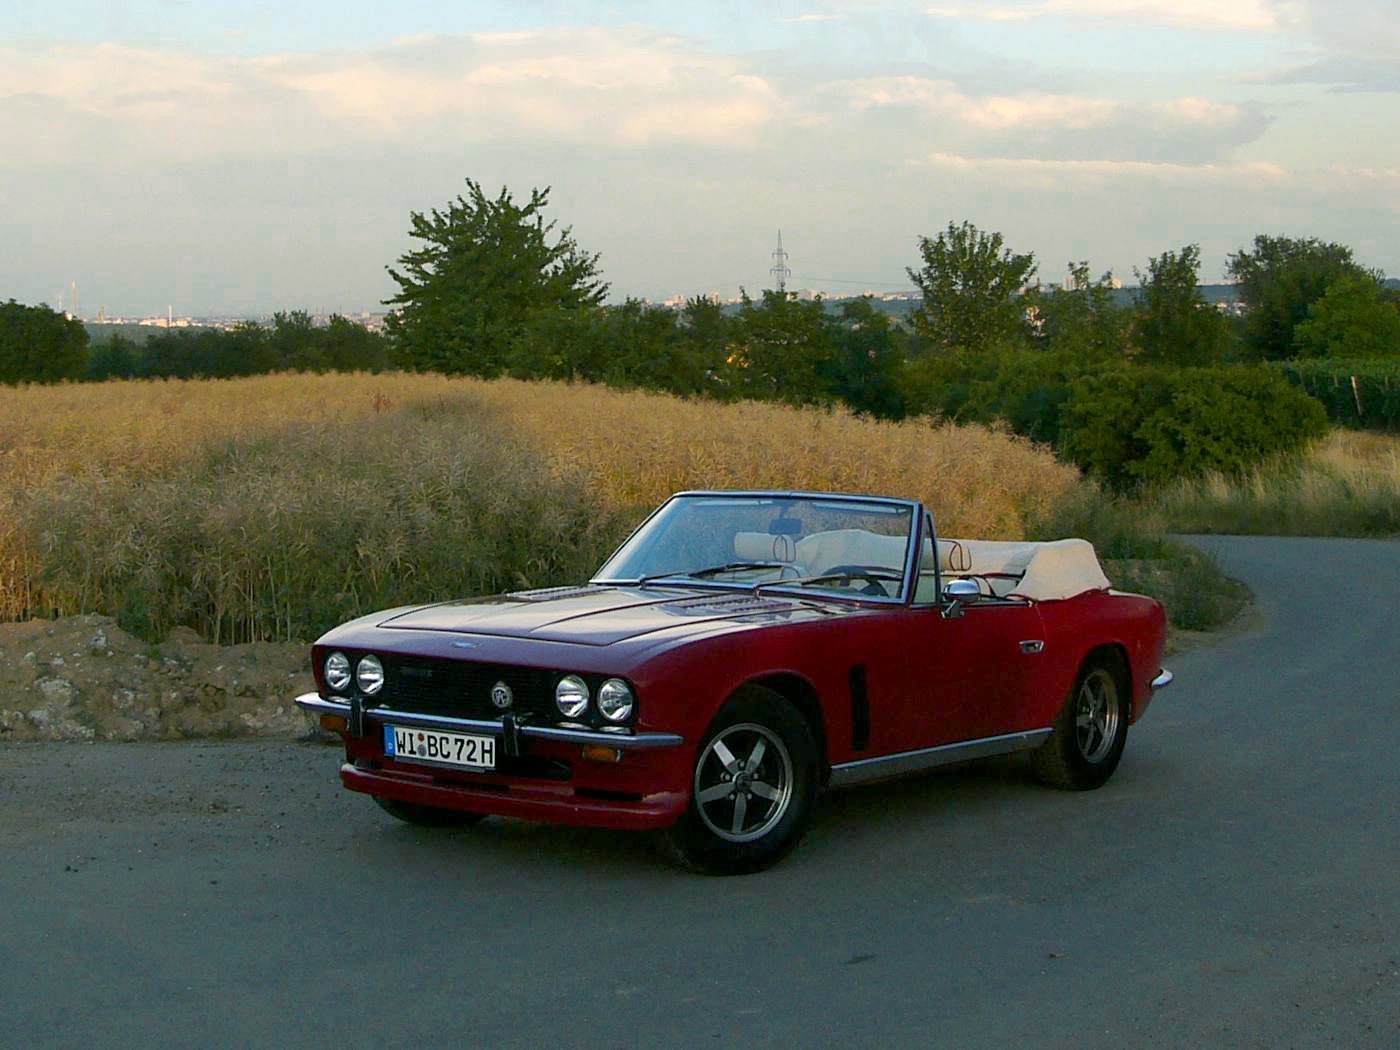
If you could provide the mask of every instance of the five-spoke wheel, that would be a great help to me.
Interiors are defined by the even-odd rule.
[[[1074,790],[1095,789],[1107,781],[1116,769],[1124,748],[1129,719],[1130,683],[1125,662],[1115,653],[1102,651],[1091,656],[1082,667],[1056,722],[1052,734],[1031,756],[1032,768],[1041,780],[1053,786]]]
[[[791,802],[793,790],[793,767],[791,758],[781,738],[771,729],[755,723],[742,723],[726,728],[709,742],[696,766],[693,789],[700,818],[715,835],[729,842],[748,842],[762,837],[780,822]]]
[[[778,861],[795,846],[806,826],[819,782],[819,753],[813,728],[785,697],[764,687],[746,686],[736,691],[719,711],[696,752],[689,807],[678,823],[663,836],[671,857],[688,868],[710,874],[741,874],[760,870]]]

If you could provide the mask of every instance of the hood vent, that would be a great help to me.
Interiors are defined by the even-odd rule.
[[[598,588],[592,587],[557,587],[551,588],[511,592],[506,597],[518,600],[532,602],[540,602],[590,596],[597,593]]]
[[[791,611],[794,607],[792,602],[769,599],[747,595],[740,595],[731,597],[711,597],[699,598],[681,602],[669,603],[665,606],[666,610],[701,615],[707,614],[740,615]]]

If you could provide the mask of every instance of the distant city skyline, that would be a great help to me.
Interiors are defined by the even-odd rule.
[[[83,314],[251,316],[313,305],[337,312],[372,310],[394,290],[384,268],[409,247],[409,212],[445,205],[468,177],[527,196],[532,186],[552,185],[551,214],[600,260],[614,300],[765,289],[778,227],[790,256],[788,286],[837,293],[906,289],[918,237],[965,219],[1002,233],[1013,250],[1034,252],[1049,285],[1076,259],[1131,284],[1153,254],[1199,242],[1205,283],[1221,280],[1226,257],[1260,232],[1319,237],[1351,245],[1362,263],[1400,272],[1400,140],[1400,68],[1393,5],[1382,0],[1112,0],[1020,0],[983,4],[819,0],[775,5],[485,2],[450,9],[428,1],[204,5],[76,0],[62,11],[0,0],[0,288],[0,299],[52,303],[76,281]]]

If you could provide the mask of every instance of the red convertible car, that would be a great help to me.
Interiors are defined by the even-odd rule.
[[[1158,601],[1112,590],[1090,544],[1080,539],[1031,544],[937,538],[932,515],[918,501],[797,492],[685,492],[672,497],[641,525],[588,584],[388,610],[344,624],[315,642],[312,659],[319,690],[296,701],[345,739],[344,786],[371,795],[389,814],[417,824],[469,823],[490,815],[611,828],[660,829],[673,857],[697,871],[735,873],[759,870],[784,856],[803,834],[820,790],[1024,750],[1041,780],[1064,789],[1093,789],[1108,780],[1122,756],[1128,728],[1173,676],[1160,668],[1165,620]]]

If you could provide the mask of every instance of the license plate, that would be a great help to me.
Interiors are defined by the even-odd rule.
[[[492,737],[397,726],[386,724],[384,728],[384,748],[386,756],[402,760],[449,765],[472,769],[494,769],[496,761],[496,740]]]

